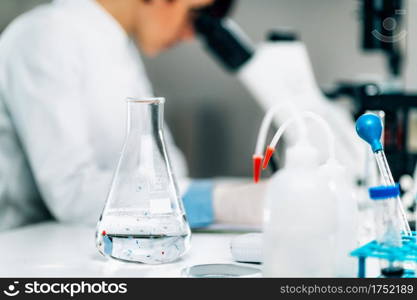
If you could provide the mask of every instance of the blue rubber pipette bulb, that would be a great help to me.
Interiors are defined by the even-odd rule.
[[[368,113],[361,116],[356,122],[356,130],[359,136],[371,146],[373,153],[384,149],[380,141],[382,133],[382,121],[377,115]]]

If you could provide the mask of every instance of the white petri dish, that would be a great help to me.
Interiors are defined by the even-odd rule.
[[[196,265],[189,267],[183,269],[181,273],[182,277],[197,278],[253,278],[262,277],[261,270],[256,268],[244,266],[233,264],[203,264],[201,265]]]

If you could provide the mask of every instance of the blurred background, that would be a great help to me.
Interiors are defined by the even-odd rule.
[[[149,76],[154,85],[155,95],[167,97],[166,117],[178,145],[186,155],[192,177],[231,176],[251,176],[251,158],[258,128],[263,114],[260,108],[249,94],[233,75],[226,72],[206,53],[199,42],[195,41],[187,45],[180,46],[154,59],[146,59],[145,62]],[[295,30],[308,49],[318,83],[324,89],[328,89],[339,80],[355,79],[366,74],[377,74],[383,78],[387,75],[386,61],[381,53],[366,53],[361,50],[359,11],[359,0],[238,0],[233,13],[234,18],[255,43],[262,42],[270,29],[288,28]],[[417,0],[408,0],[406,17],[408,42],[404,78],[408,91],[417,91],[417,68],[411,67],[417,65],[417,31]],[[0,33],[11,20],[25,11],[49,0],[0,0]]]

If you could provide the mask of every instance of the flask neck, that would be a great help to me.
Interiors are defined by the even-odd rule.
[[[128,103],[128,109],[127,128],[128,132],[134,132],[142,134],[150,134],[154,133],[163,129],[163,120],[164,106],[165,98],[156,98],[134,99],[129,98],[127,101]]]

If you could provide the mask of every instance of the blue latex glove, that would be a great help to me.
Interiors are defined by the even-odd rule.
[[[191,228],[197,228],[206,227],[210,225],[214,222],[213,199],[213,192],[214,186],[213,181],[209,180],[193,180],[185,195],[183,197],[183,202],[189,224]]]

